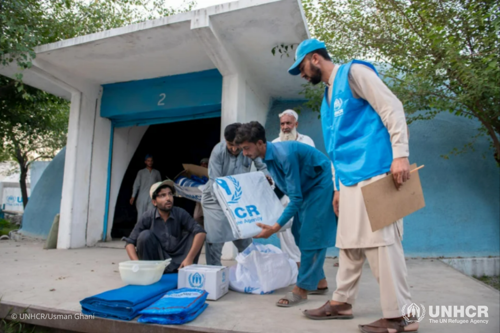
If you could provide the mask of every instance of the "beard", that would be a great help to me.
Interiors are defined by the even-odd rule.
[[[314,85],[316,85],[321,82],[322,74],[321,70],[320,68],[315,66],[314,64],[310,63],[310,67],[312,72],[313,72],[312,76],[310,78],[310,83]]]
[[[159,204],[157,208],[163,212],[168,213],[170,213],[173,208],[173,201],[171,204],[170,202],[168,203],[172,205],[169,207],[166,205],[160,206]]]
[[[289,133],[286,133],[282,131],[281,130],[279,136],[281,141],[296,141],[297,139],[297,131],[295,126]]]
[[[241,149],[237,149],[235,153],[233,153],[230,149],[226,147],[229,154],[233,155],[234,156],[238,156],[241,152],[242,150]]]

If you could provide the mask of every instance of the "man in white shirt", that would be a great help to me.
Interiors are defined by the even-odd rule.
[[[297,132],[298,122],[298,114],[294,111],[289,109],[279,114],[280,124],[280,132],[279,137],[273,140],[272,142],[293,141],[297,141],[315,147],[314,141],[309,136],[301,134]],[[299,267],[300,263],[301,254],[290,228],[289,228],[284,231],[278,233],[281,245],[281,249],[290,256],[290,258],[296,262]],[[285,207],[288,205],[289,199],[285,194],[280,200]]]

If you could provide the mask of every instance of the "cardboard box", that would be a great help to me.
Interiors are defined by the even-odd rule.
[[[183,164],[184,170],[177,175],[174,179],[176,190],[178,196],[186,198],[196,202],[201,202],[202,191],[200,188],[196,187],[179,186],[177,183],[177,179],[182,176],[189,178],[193,175],[200,177],[204,176],[208,178],[208,169],[200,166],[189,164]]]
[[[198,265],[194,264],[180,269],[178,275],[178,288],[191,288],[202,289],[208,292],[207,300],[216,300],[228,293],[229,283],[229,271],[227,267],[222,266]]]
[[[190,176],[195,175],[200,177],[204,176],[208,178],[208,169],[204,167],[196,165],[190,164],[183,164],[184,171],[180,172],[174,179],[174,180],[181,176],[185,176],[189,178]]]

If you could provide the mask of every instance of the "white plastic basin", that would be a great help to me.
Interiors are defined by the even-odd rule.
[[[127,284],[136,285],[149,285],[158,282],[161,278],[163,274],[164,270],[168,265],[172,259],[168,259],[164,261],[149,261],[145,260],[127,261],[119,263],[119,270],[121,277],[122,281]]]

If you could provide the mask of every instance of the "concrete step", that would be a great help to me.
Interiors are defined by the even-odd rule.
[[[74,332],[97,333],[103,332],[112,333],[161,333],[199,333],[201,332],[214,333],[218,332],[225,333],[243,332],[241,331],[225,330],[199,327],[185,326],[177,326],[150,324],[145,325],[137,322],[136,320],[130,321],[125,321],[108,319],[85,315],[74,311],[70,311],[31,305],[29,307],[24,304],[2,301],[0,304],[0,318],[5,318],[7,321],[18,322],[54,329],[60,332],[59,330]]]

